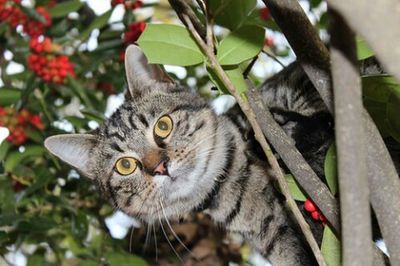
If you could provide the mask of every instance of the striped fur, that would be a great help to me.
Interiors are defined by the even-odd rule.
[[[273,184],[274,178],[269,171],[267,164],[260,159],[252,148],[251,138],[244,136],[245,127],[238,126],[238,117],[233,115],[234,110],[218,117],[209,104],[197,95],[190,92],[164,77],[158,80],[154,76],[162,72],[152,67],[145,75],[146,62],[136,47],[127,51],[127,71],[131,97],[103,124],[91,135],[71,135],[55,136],[47,139],[45,145],[54,154],[97,182],[102,196],[108,198],[114,207],[150,223],[157,223],[164,219],[178,219],[191,211],[202,211],[209,214],[216,223],[225,226],[228,230],[242,234],[252,246],[268,258],[273,265],[314,265],[315,261],[294,221],[290,215],[281,194],[277,192]],[[277,81],[276,85],[266,84],[263,93],[267,101],[276,103],[275,108],[300,113],[305,117],[312,117],[315,112],[299,110],[305,104],[285,102],[285,86]],[[153,174],[147,170],[143,159],[153,154],[167,159],[168,175]],[[116,161],[123,156],[135,157],[140,163],[136,171],[126,176],[120,175],[114,168]],[[173,121],[173,130],[167,138],[159,139],[154,133],[154,125],[162,115],[168,115]],[[303,97],[288,95],[298,100]],[[139,59],[143,66],[136,64]],[[276,95],[272,92],[278,88]]]

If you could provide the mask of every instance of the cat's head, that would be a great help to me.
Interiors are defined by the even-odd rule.
[[[120,108],[92,134],[73,134],[52,136],[45,140],[45,146],[50,152],[75,168],[81,173],[96,182],[100,188],[100,192],[110,199],[113,205],[128,214],[138,216],[147,221],[152,221],[164,216],[170,217],[183,215],[203,202],[211,191],[215,181],[213,178],[216,172],[221,171],[223,160],[221,159],[222,150],[217,146],[218,118],[203,99],[172,81],[159,66],[149,64],[141,50],[135,46],[129,46],[126,52],[125,64],[130,96]]]

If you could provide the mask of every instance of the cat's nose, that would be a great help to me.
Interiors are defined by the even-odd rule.
[[[167,162],[167,161],[162,160],[164,161],[162,161],[157,165],[153,171],[153,175],[169,175],[168,171]]]

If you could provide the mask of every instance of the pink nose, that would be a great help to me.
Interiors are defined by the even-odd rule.
[[[157,167],[153,170],[153,175],[157,175],[155,174],[162,175],[168,175],[168,173],[167,162],[163,161],[161,161]]]

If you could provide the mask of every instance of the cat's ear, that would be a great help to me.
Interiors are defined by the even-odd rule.
[[[134,45],[130,45],[126,50],[125,55],[125,69],[127,77],[129,92],[131,97],[140,97],[143,93],[143,89],[148,89],[149,85],[159,82],[164,83],[175,83],[172,79],[160,66],[153,64],[149,64],[147,59],[142,50],[138,46]]]
[[[54,155],[75,168],[81,173],[90,179],[94,179],[95,177],[94,173],[90,170],[90,166],[89,159],[91,155],[90,152],[97,141],[94,135],[84,134],[66,134],[62,135],[56,135],[50,137],[45,140],[44,145],[47,149],[49,151]]]

